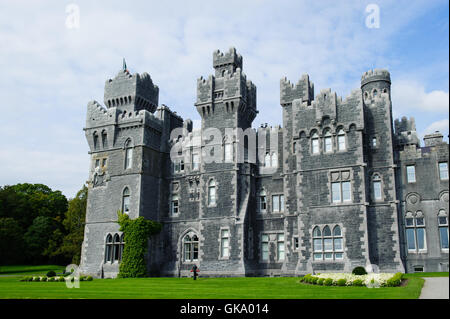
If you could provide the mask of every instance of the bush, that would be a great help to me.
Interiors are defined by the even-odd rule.
[[[357,287],[364,286],[364,284],[363,280],[359,279],[357,279],[353,281],[352,284],[354,286],[359,286]]]
[[[367,273],[364,267],[360,266],[353,268],[352,274],[357,275],[366,275]]]
[[[50,282],[54,282],[55,280],[55,278],[53,277],[49,277],[47,281]]]
[[[40,281],[40,277],[33,277],[32,281],[36,281],[34,282]]]
[[[337,285],[340,286],[345,286],[347,281],[344,277],[343,279],[339,279],[337,282]]]
[[[397,273],[391,278],[387,280],[386,285],[388,287],[396,287],[400,285],[401,284],[402,276],[403,278],[403,273],[399,273],[401,272]]]
[[[304,282],[305,277],[304,279],[304,277],[300,277],[299,280],[300,283]]]
[[[86,276],[82,275],[79,277],[79,281],[85,281],[86,280]]]
[[[91,276],[87,276],[86,279],[86,281],[92,281],[93,279],[93,277]]]
[[[42,276],[44,277],[41,277],[40,281],[43,282],[47,281],[48,277],[47,279],[47,276]]]
[[[60,277],[59,277],[58,281],[60,282],[64,282],[65,280],[66,279],[62,276]]]
[[[327,286],[331,286],[333,284],[333,280],[330,278],[328,278],[324,280],[324,285]]]
[[[47,272],[46,276],[49,277],[55,277],[56,275],[55,271],[51,270]]]
[[[316,284],[319,278],[317,277],[311,277],[310,281],[311,281],[312,284]]]
[[[317,282],[318,285],[323,285],[325,280],[324,278],[319,278]]]
[[[25,282],[32,281],[33,279],[33,277],[27,276],[23,277],[20,281]]]
[[[311,274],[308,274],[303,277],[304,278],[304,282],[309,283],[311,278]]]

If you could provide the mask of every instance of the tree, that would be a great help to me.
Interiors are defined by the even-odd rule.
[[[39,263],[44,262],[44,256],[49,244],[49,240],[51,236],[55,229],[54,221],[51,217],[45,216],[39,216],[34,219],[32,225],[28,229],[24,236],[24,242],[26,247],[25,251],[28,258],[30,258],[30,261],[34,263]]]
[[[12,218],[0,218],[0,264],[12,264],[24,261],[23,260],[23,241],[22,237],[23,233],[23,229],[20,227],[19,223]]]

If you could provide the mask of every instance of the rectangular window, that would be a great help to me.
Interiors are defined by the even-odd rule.
[[[193,243],[193,259],[191,260],[198,260],[198,243]]]
[[[269,240],[268,235],[262,235],[261,238],[261,259],[264,261],[268,261],[269,259]]]
[[[318,154],[319,152],[319,139],[313,139],[312,142],[312,153],[314,154]]]
[[[314,239],[313,242],[313,248],[314,252],[322,252],[322,239]]]
[[[337,203],[341,202],[341,183],[339,182],[334,182],[336,183],[332,183],[332,201],[333,203]]]
[[[277,195],[273,195],[272,198],[273,207],[273,211],[276,212],[280,211],[279,202],[279,196]]]
[[[259,198],[259,211],[264,212],[266,211],[267,204],[266,200],[266,196],[265,195],[261,195]]]
[[[412,250],[414,251],[416,250],[415,237],[415,233],[414,228],[407,228],[406,230],[406,234],[407,240],[408,250]]]
[[[299,239],[298,237],[294,237],[294,248],[296,251],[299,247]]]
[[[284,238],[284,234],[278,234],[277,237],[277,260],[280,261],[284,260],[285,256]]]
[[[191,245],[190,243],[186,243],[184,244],[185,248],[184,250],[185,252],[185,261],[191,261]]]
[[[417,241],[417,245],[419,250],[423,250],[426,249],[425,242],[425,228],[416,228]]]
[[[280,211],[284,211],[284,195],[280,195]]]
[[[335,238],[334,241],[334,250],[337,251],[343,251],[343,244],[342,240],[344,239],[341,238]]]
[[[345,136],[346,135],[338,135],[338,150],[344,150],[346,149]]]
[[[324,241],[324,251],[333,251],[333,242],[331,238],[325,238]]]
[[[98,168],[100,165],[100,161],[101,160],[97,159],[95,161],[95,168]]]
[[[171,208],[172,214],[178,214],[179,210],[179,208],[178,195],[173,195],[172,198],[171,204]]]
[[[342,198],[344,202],[348,202],[351,201],[351,186],[350,182],[342,182]]]
[[[209,187],[209,196],[208,200],[209,200],[208,204],[210,205],[214,205],[216,202],[216,188],[214,187]]]
[[[102,166],[105,167],[107,162],[107,160],[105,157],[102,161]]]
[[[377,147],[377,141],[376,137],[373,137],[372,140],[372,147],[375,148]]]
[[[440,179],[443,180],[448,180],[448,164],[445,162],[441,162],[443,163],[439,163],[439,171]]]
[[[446,227],[439,227],[440,241],[441,250],[442,249],[449,249],[449,241],[448,230],[448,226],[444,226]]]
[[[380,200],[382,199],[381,186],[381,182],[379,181],[374,181],[373,183],[374,195],[374,199],[376,200]]]
[[[225,144],[225,162],[231,162],[233,161],[232,144]]]
[[[126,151],[125,165],[125,169],[128,169],[132,167],[132,148],[127,148]]]
[[[415,170],[415,166],[413,165],[409,165],[411,166],[406,166],[407,174],[407,181],[408,183],[412,183],[416,182]]]
[[[325,137],[324,142],[325,152],[332,152],[332,138],[330,137]]]
[[[198,170],[199,168],[199,154],[194,153],[193,155],[192,153],[192,170]]]
[[[229,257],[229,230],[222,230],[221,235],[221,257]]]

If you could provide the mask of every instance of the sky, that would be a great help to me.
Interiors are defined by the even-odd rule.
[[[212,53],[218,49],[224,52],[233,46],[243,57],[243,71],[257,87],[257,106],[259,113],[253,124],[282,125],[279,91],[280,79],[286,77],[295,84],[305,72],[314,84],[316,95],[323,89],[330,88],[344,98],[360,86],[361,75],[372,68],[386,68],[391,72],[393,113],[394,118],[414,116],[419,136],[439,130],[447,142],[449,131],[449,4],[447,0],[401,1],[294,0],[162,1],[2,1],[0,5],[0,136],[2,143],[0,150],[0,186],[26,182],[45,184],[72,199],[88,178],[89,161],[88,148],[84,133],[87,103],[93,99],[103,104],[104,81],[115,76],[122,67],[123,57],[132,73],[148,72],[160,90],[158,103],[167,105],[185,119],[201,120],[195,108],[197,78],[213,74]]]

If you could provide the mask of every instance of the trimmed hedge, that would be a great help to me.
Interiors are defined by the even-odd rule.
[[[344,277],[343,279],[339,279],[337,282],[337,286],[345,286],[347,281]]]
[[[357,275],[366,275],[367,273],[364,267],[360,266],[353,268],[352,274]]]
[[[387,279],[386,286],[389,287],[395,287],[400,285],[403,277],[403,273],[397,272],[393,277],[388,280]]]
[[[357,279],[352,282],[352,286],[365,286],[364,282],[362,281],[364,280],[358,279]]]
[[[327,286],[331,286],[333,284],[333,280],[331,278],[327,278],[326,280],[325,278],[324,285]]]

